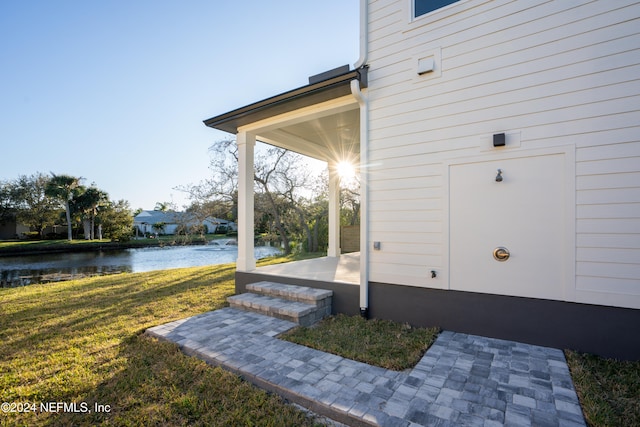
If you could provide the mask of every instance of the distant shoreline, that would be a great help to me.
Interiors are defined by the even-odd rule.
[[[27,245],[23,246],[19,245],[0,248],[0,257],[47,254],[52,253],[70,253],[85,252],[106,251],[121,250],[135,248],[174,246],[199,245],[204,245],[208,243],[201,240],[190,242],[174,242],[158,240],[154,242],[148,239],[144,242],[133,240],[126,242],[83,242],[82,244],[56,243],[48,245],[35,244],[34,246]]]

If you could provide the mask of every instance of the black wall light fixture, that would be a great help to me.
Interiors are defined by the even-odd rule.
[[[493,137],[493,145],[494,147],[505,146],[506,144],[506,142],[505,133],[500,133],[498,134],[494,134]]]

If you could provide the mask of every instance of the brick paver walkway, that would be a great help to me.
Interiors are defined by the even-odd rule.
[[[410,426],[586,426],[563,353],[559,350],[502,340],[444,331],[415,367],[409,371],[397,372],[365,364],[277,339],[277,335],[293,327],[294,323],[236,309],[226,308],[148,329],[148,334],[177,343],[184,352],[236,373],[255,384],[328,417],[349,425]]]

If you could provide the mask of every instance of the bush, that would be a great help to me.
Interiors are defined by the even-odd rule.
[[[28,240],[40,240],[40,233],[36,231],[29,231],[31,232],[26,232],[22,233],[25,239],[26,238]]]
[[[56,240],[65,239],[67,238],[67,234],[65,233],[55,233],[51,232],[46,234],[45,239],[50,240]]]

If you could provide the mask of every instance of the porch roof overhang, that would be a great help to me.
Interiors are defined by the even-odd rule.
[[[203,121],[205,125],[212,128],[234,134],[238,134],[238,128],[258,121],[290,112],[351,94],[351,81],[358,80],[362,89],[367,87],[367,66],[353,70],[295,89],[283,93],[248,105]]]

